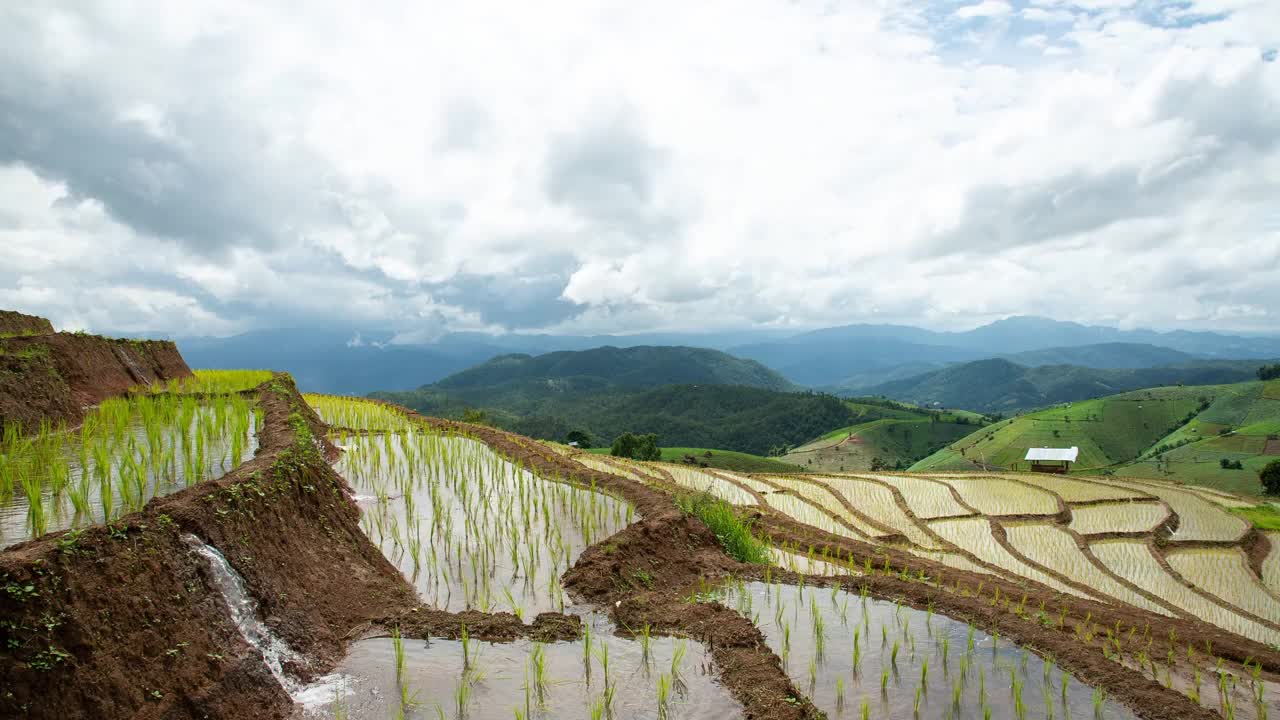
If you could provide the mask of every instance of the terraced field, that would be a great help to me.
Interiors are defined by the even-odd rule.
[[[975,577],[988,576],[1026,587],[1046,588],[1057,595],[1146,611],[1156,616],[1202,619],[1215,627],[1266,645],[1280,646],[1280,535],[1274,532],[1259,542],[1270,543],[1251,565],[1246,543],[1252,541],[1249,523],[1230,509],[1252,506],[1253,501],[1226,492],[1145,478],[1062,477],[1020,473],[829,473],[817,475],[756,475],[663,465],[681,487],[714,494],[738,505],[842,539],[893,548]],[[783,566],[796,568],[795,552],[778,555],[788,560]]]

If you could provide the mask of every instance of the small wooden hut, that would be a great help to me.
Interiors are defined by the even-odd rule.
[[[1024,459],[1030,462],[1030,468],[1032,472],[1039,472],[1059,474],[1066,474],[1070,468],[1070,464],[1076,461],[1079,453],[1078,447],[1074,446],[1069,448],[1029,448]]]

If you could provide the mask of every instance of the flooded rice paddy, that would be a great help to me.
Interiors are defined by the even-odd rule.
[[[327,697],[311,697],[305,704],[306,719],[345,717],[354,720],[382,720],[386,718],[465,718],[472,720],[544,719],[659,718],[674,720],[705,720],[742,717],[741,707],[714,677],[710,655],[702,644],[686,640],[661,637],[626,639],[613,635],[613,627],[601,616],[591,612],[582,617],[589,632],[579,641],[547,643],[530,642],[498,643],[382,637],[357,641],[335,673],[324,679]]]
[[[106,522],[140,509],[151,498],[171,493],[201,481],[217,478],[253,456],[257,448],[257,428],[261,421],[253,403],[235,394],[202,400],[191,397],[139,396],[107,400],[88,414],[81,428],[73,431],[47,427],[37,433],[19,434],[15,426],[6,427],[0,442],[0,548],[50,532]]]
[[[500,457],[485,445],[474,440],[428,432],[351,436],[344,441],[345,452],[336,467],[355,491],[363,513],[361,524],[367,534],[415,587],[425,603],[446,610],[478,609],[485,612],[510,611],[526,620],[543,611],[561,610],[571,604],[560,585],[560,576],[588,546],[620,530],[632,520],[632,507],[605,494],[542,478]]]
[[[1054,663],[973,626],[938,615],[836,589],[753,582],[726,586],[715,598],[755,621],[795,684],[831,718],[1103,718],[1126,719],[1137,716],[1056,667]]]

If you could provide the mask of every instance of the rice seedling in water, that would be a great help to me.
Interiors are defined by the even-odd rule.
[[[139,510],[151,497],[176,490],[179,478],[187,485],[235,467],[251,444],[255,411],[250,400],[237,396],[214,396],[199,402],[195,398],[160,395],[110,398],[89,412],[79,430],[70,433],[63,425],[42,424],[39,429],[25,435],[12,423],[0,431],[0,503],[20,505],[25,511],[25,526],[0,527],[4,542],[12,542],[53,530],[112,520],[121,511]],[[204,448],[204,455],[192,459],[192,446]]]
[[[665,673],[659,676],[656,687],[656,691],[658,707],[658,717],[664,719],[668,717],[669,710],[668,704],[671,688],[671,678]]]

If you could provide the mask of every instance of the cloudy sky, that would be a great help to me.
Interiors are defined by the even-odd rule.
[[[899,322],[956,330],[1015,313],[1113,325],[1276,331],[1280,323],[1280,5],[1276,0],[831,0],[447,2],[278,3],[188,0],[164,2],[4,2],[0,19],[0,306],[47,315],[63,328],[203,334],[321,323],[394,330],[407,342],[446,330],[618,332]]]

